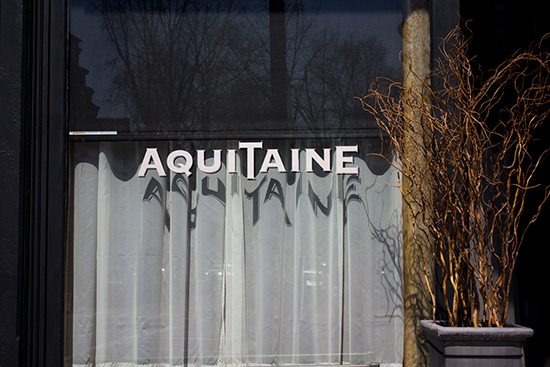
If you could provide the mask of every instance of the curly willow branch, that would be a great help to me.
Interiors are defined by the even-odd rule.
[[[550,55],[541,51],[540,43],[525,52],[518,53],[486,75],[475,74],[468,54],[468,41],[457,27],[445,39],[441,47],[443,57],[436,61],[431,86],[426,83],[406,91],[402,83],[380,78],[361,101],[364,109],[375,118],[382,133],[389,138],[401,162],[396,167],[408,185],[399,185],[413,216],[414,240],[421,248],[421,255],[430,254],[441,271],[443,306],[452,326],[505,326],[512,275],[525,232],[519,232],[530,226],[538,217],[543,205],[550,196],[550,187],[546,186],[543,194],[536,198],[536,213],[526,213],[527,197],[535,194],[534,175],[549,149],[535,157],[530,149],[536,132],[549,113],[550,91]],[[436,298],[432,286],[428,284],[435,320]]]

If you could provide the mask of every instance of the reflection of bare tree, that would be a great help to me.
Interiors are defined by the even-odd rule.
[[[385,58],[386,50],[374,37],[366,40],[355,41],[350,38],[341,40],[336,32],[329,33],[325,31],[313,42],[313,51],[303,66],[303,73],[297,80],[293,91],[292,100],[296,112],[308,126],[328,127],[343,126],[353,121],[364,117],[362,110],[350,96],[361,95],[378,76],[389,75],[391,71],[388,66],[379,61]]]
[[[114,45],[118,56],[111,63],[114,75],[112,87],[113,94],[126,108],[139,130],[172,130],[236,128],[236,123],[245,128],[264,121],[285,120],[297,126],[322,128],[343,126],[351,121],[364,118],[360,105],[353,97],[364,94],[370,83],[378,76],[390,74],[390,69],[381,61],[385,56],[385,48],[374,39],[356,40],[350,37],[340,37],[336,31],[316,24],[314,6],[306,9],[303,0],[287,2],[279,0],[256,4],[252,1],[226,0],[92,0],[102,14],[110,42]]]
[[[215,102],[218,91],[235,77],[236,66],[232,51],[238,38],[234,18],[238,13],[232,0],[205,0],[201,1],[185,0],[150,0],[146,1],[132,0],[104,0],[98,3],[110,40],[117,50],[117,57],[113,62],[115,73],[113,88],[117,96],[122,99],[134,120],[146,125],[154,125],[155,129],[172,128],[188,128],[190,120],[205,124],[212,120],[216,111]]]

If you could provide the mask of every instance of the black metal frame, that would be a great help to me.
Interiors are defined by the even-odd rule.
[[[67,50],[67,5],[65,0],[32,0],[25,3],[26,25],[26,40],[23,102],[25,111],[23,121],[23,174],[25,210],[23,219],[20,276],[20,366],[62,366],[64,356],[64,280],[66,217],[66,154],[67,132],[66,110]]]

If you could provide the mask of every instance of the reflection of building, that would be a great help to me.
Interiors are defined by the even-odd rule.
[[[1,283],[0,366],[60,365],[66,352],[63,346],[63,312],[68,295],[64,295],[63,270],[66,253],[64,238],[66,215],[64,188],[68,183],[64,167],[66,136],[62,118],[66,111],[58,105],[65,103],[63,91],[64,59],[55,53],[67,41],[71,51],[70,58],[78,58],[78,39],[72,36],[66,41],[64,25],[65,9],[59,7],[58,1],[29,2],[15,0],[2,3],[0,27],[1,87],[0,101],[3,119],[0,125],[0,203],[0,235]],[[476,33],[473,46],[481,61],[493,65],[498,62],[501,51],[509,49],[514,50],[547,30],[548,24],[540,21],[540,16],[547,13],[534,1],[515,2],[497,0],[485,3],[464,0],[459,3],[464,19],[475,17],[471,27]],[[520,322],[534,328],[536,336],[530,341],[528,366],[548,364],[548,337],[538,327],[548,325],[544,291],[534,279],[545,279],[547,249],[527,243],[523,260],[518,269],[519,298],[515,310]],[[69,69],[69,119],[78,119],[86,130],[95,131],[112,130],[114,125],[127,132],[130,123],[128,119],[97,119],[98,107],[92,100],[93,90],[85,85],[86,70],[82,68]],[[304,285],[311,288],[320,285],[320,276],[309,269],[303,269]],[[442,29],[441,2],[434,0],[433,30]],[[532,243],[540,241],[548,215],[538,225],[537,231],[531,233]],[[47,75],[62,76],[51,81]],[[449,14],[455,10],[446,9]]]
[[[79,44],[82,40],[69,33],[69,63],[76,66],[69,69],[69,121],[79,121],[76,131],[116,131],[120,130],[127,131],[130,127],[130,122],[128,118],[98,118],[98,112],[100,108],[92,100],[94,90],[87,85],[86,80],[89,71],[80,66],[79,60],[81,51]]]
[[[75,120],[82,121],[85,126],[90,130],[95,130],[94,124],[98,114],[99,107],[92,102],[92,97],[94,93],[93,89],[86,85],[86,75],[90,72],[82,67],[78,66],[70,69],[69,82],[70,80],[69,91],[69,102],[70,106],[69,111],[69,120]],[[70,65],[79,65],[79,56],[82,50],[79,46],[80,40],[75,35],[69,34]]]

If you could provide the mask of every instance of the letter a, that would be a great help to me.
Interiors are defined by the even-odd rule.
[[[148,169],[154,169],[158,171],[159,176],[166,176],[166,174],[161,161],[158,153],[157,148],[147,148],[146,152],[142,161],[138,174],[139,177],[144,177]]]

